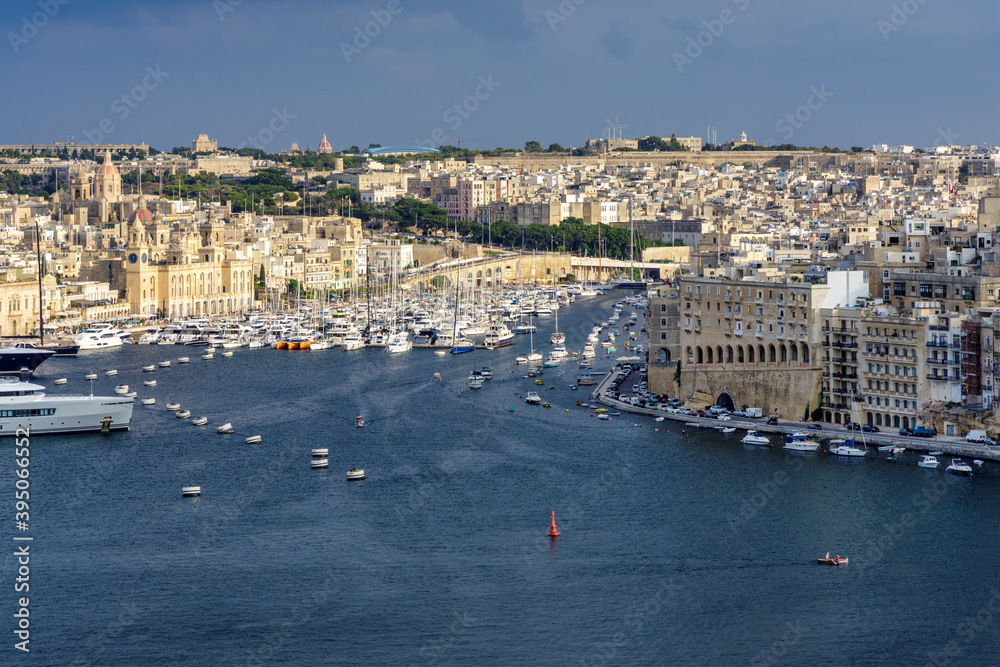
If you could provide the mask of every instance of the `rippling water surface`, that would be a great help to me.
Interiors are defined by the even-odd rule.
[[[52,390],[86,392],[85,372],[119,368],[118,378],[99,377],[94,390],[107,393],[122,382],[159,401],[155,408],[136,407],[131,433],[38,438],[32,440],[32,660],[40,664],[531,664],[996,664],[1000,624],[998,474],[992,463],[969,480],[916,468],[916,456],[849,461],[740,446],[741,431],[726,435],[628,415],[602,423],[574,404],[586,394],[568,388],[578,372],[574,361],[546,373],[540,388],[510,364],[529,343],[520,335],[512,349],[440,358],[423,349],[390,359],[378,350],[305,352],[237,350],[233,357],[203,361],[198,348],[132,346],[46,362],[38,379]],[[574,304],[559,318],[570,349],[580,349],[592,324],[606,318],[618,293]],[[8,541],[13,535],[13,442],[7,438],[0,496],[9,500]],[[2,558],[5,618],[14,612],[12,546]],[[464,387],[472,366],[492,365],[496,376],[476,393]],[[172,400],[211,421],[201,429],[164,411]],[[818,567],[814,559],[829,550],[851,558],[848,568]],[[330,469],[310,470],[310,449],[329,447]],[[539,389],[552,408],[526,406],[523,395]],[[200,499],[181,499],[179,489],[189,482],[203,487]],[[545,537],[552,509],[562,534],[555,543]],[[544,319],[536,345],[547,350],[552,317]],[[140,366],[168,359],[175,365],[144,375]],[[364,467],[365,482],[347,483],[346,469]],[[219,437],[211,426],[231,421],[238,433]],[[242,444],[251,433],[264,436],[260,446]],[[68,388],[50,386],[57,376],[71,379]],[[364,415],[367,427],[354,429],[354,416]]]

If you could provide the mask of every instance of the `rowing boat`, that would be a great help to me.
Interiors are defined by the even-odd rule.
[[[846,565],[848,562],[848,558],[846,557],[841,559],[833,558],[818,558],[817,560],[818,564],[834,565],[838,566],[842,564]]]

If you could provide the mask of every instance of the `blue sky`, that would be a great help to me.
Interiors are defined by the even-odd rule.
[[[746,132],[751,139],[813,145],[929,144],[942,142],[1000,144],[993,118],[1000,91],[993,83],[1000,59],[992,32],[1000,17],[1000,4],[983,0],[838,0],[709,0],[697,2],[578,0],[377,0],[184,0],[158,1],[6,0],[0,9],[5,44],[0,45],[0,79],[6,94],[0,143],[43,143],[72,139],[79,143],[144,141],[160,150],[187,144],[201,131],[227,146],[258,143],[269,150],[316,147],[324,131],[335,149],[356,144],[407,145],[458,141],[470,148],[519,147],[529,140],[575,147],[602,134],[608,124],[622,125],[624,136],[705,136],[707,124],[717,126],[720,142]]]

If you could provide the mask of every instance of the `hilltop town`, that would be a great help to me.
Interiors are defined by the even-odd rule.
[[[0,146],[5,192],[0,192],[0,337],[36,335],[40,311],[52,331],[75,329],[94,321],[129,318],[136,323],[158,319],[241,315],[290,293],[348,295],[370,281],[518,245],[542,252],[626,258],[634,249],[647,277],[657,279],[648,313],[650,389],[694,403],[728,402],[761,407],[769,414],[839,424],[858,422],[901,430],[932,423],[945,435],[991,423],[994,409],[993,315],[1000,306],[1000,267],[992,247],[1000,232],[1000,148],[966,146],[878,146],[846,150],[758,147],[744,136],[723,146],[703,146],[698,138],[597,139],[572,152],[531,142],[525,150],[462,154],[407,146],[335,154],[325,136],[315,151],[226,151],[202,134],[186,149],[162,154],[145,145],[78,146],[71,144]],[[569,263],[543,278],[552,282],[577,280]],[[595,241],[581,230],[602,229]]]

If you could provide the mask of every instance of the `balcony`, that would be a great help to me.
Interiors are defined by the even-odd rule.
[[[926,347],[942,348],[946,348],[950,347],[950,343],[943,341],[938,341],[930,340],[926,342]]]
[[[847,348],[850,349],[858,348],[858,343],[852,342],[833,342],[833,347]]]
[[[929,380],[948,382],[952,379],[945,375],[939,375],[929,374],[925,377]]]
[[[946,359],[929,358],[925,360],[927,364],[942,365],[947,365],[952,362]]]

